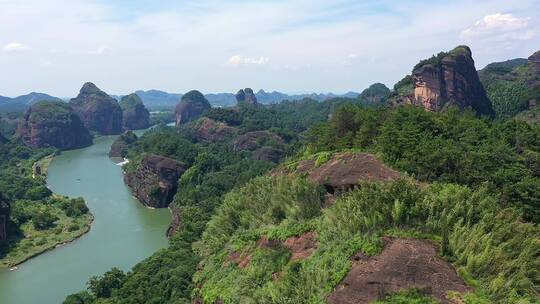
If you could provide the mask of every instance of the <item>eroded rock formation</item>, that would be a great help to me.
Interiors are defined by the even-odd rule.
[[[203,113],[211,108],[211,105],[201,92],[193,90],[183,95],[181,100],[176,107],[175,113],[177,126],[199,118]]]
[[[132,188],[134,196],[146,206],[154,208],[163,208],[168,206],[177,190],[179,177],[184,173],[187,168],[186,165],[176,160],[167,157],[150,154],[144,156],[135,172],[126,172],[124,176],[125,183]]]
[[[540,51],[537,51],[527,59],[533,64],[535,68],[537,73],[540,73]]]
[[[27,145],[33,147],[55,147],[61,149],[74,149],[88,146],[92,144],[92,138],[89,132],[79,117],[67,103],[54,101],[42,101],[35,104],[28,109],[18,126],[17,135]]]
[[[122,110],[122,125],[124,130],[131,130],[146,129],[151,125],[149,120],[150,116],[149,112],[144,105],[141,99],[136,93],[123,96],[119,104]]]
[[[256,105],[257,104],[257,100],[256,96],[251,88],[244,88],[246,89],[241,89],[237,92],[236,97],[237,103],[240,104]]]
[[[412,239],[385,239],[386,246],[380,256],[368,257],[360,252],[355,256],[352,269],[343,281],[327,299],[328,304],[345,304],[370,303],[383,299],[390,294],[412,288],[417,288],[421,289],[441,303],[449,304],[454,302],[448,299],[448,292],[452,291],[462,293],[467,292],[471,290],[458,275],[451,264],[439,257],[437,247],[428,241]]]
[[[233,141],[233,146],[234,150],[238,151],[242,151],[246,150],[253,151],[264,146],[279,147],[283,146],[283,142],[282,138],[275,134],[267,131],[251,131],[253,132],[248,132],[240,136]]]
[[[84,84],[80,91],[79,95],[75,98],[71,99],[70,103],[75,112],[79,115],[84,124],[88,129],[104,135],[119,134],[122,132],[122,110],[116,100],[115,100],[92,83],[89,82]]]
[[[493,111],[492,106],[480,81],[475,67],[470,48],[466,46],[460,46],[447,53],[442,53],[427,60],[421,61],[413,70],[414,95],[413,102],[416,106],[421,106],[430,111],[440,111],[450,106],[456,106],[462,109],[470,107],[479,115],[486,115],[493,116]]]
[[[332,155],[326,162],[320,163],[315,159],[301,160],[294,172],[300,174],[307,174],[307,178],[312,181],[322,185],[326,188],[327,192],[333,194],[337,191],[345,191],[353,188],[363,181],[374,182],[382,182],[398,180],[401,176],[400,173],[388,167],[378,160],[374,155],[366,153],[361,153],[345,152]]]
[[[218,122],[212,119],[206,117],[202,117],[189,128],[195,138],[200,141],[213,142],[223,141],[224,140],[232,137],[237,133],[237,129],[226,124],[222,122]]]

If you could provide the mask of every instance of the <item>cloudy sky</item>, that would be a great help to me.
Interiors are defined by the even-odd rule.
[[[184,92],[191,89],[198,89],[204,92],[233,92],[242,87],[289,92],[334,92],[359,91],[375,81],[391,86],[408,72],[418,60],[464,43],[471,46],[478,69],[490,62],[528,56],[540,48],[540,0],[444,1],[298,0],[221,1],[217,0],[177,1],[151,0],[0,0],[0,95],[14,96],[33,91],[45,92],[62,97],[75,96],[83,82],[91,81],[110,94],[123,94],[139,89],[159,89],[171,92]]]

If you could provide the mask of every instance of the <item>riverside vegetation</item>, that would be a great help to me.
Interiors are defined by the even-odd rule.
[[[18,264],[38,254],[64,243],[72,241],[89,230],[93,218],[81,197],[72,199],[54,194],[46,187],[45,174],[46,167],[57,150],[50,148],[35,149],[26,146],[16,140],[12,140],[0,145],[0,169],[2,173],[0,177],[0,200],[4,200],[11,204],[10,219],[7,224],[8,239],[0,245],[0,267],[10,267]],[[41,174],[37,174],[33,166],[36,162],[42,165]]]

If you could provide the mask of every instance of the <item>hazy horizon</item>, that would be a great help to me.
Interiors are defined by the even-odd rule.
[[[376,81],[391,86],[409,72],[419,60],[462,44],[470,45],[478,69],[491,62],[529,56],[540,48],[539,28],[540,2],[532,0],[475,2],[432,3],[428,1],[332,1],[209,1],[123,1],[53,0],[0,1],[0,18],[4,26],[0,28],[0,77],[0,95],[14,97],[34,91],[62,97],[75,96],[84,82],[91,81],[109,94],[125,94],[138,90],[156,89],[172,93],[181,93],[195,88],[205,93],[235,92],[242,87],[295,94],[299,92],[330,92],[338,94],[350,91],[359,92]]]

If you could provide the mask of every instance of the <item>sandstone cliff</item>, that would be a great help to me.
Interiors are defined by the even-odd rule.
[[[111,146],[109,153],[109,157],[126,157],[128,148],[128,146],[138,140],[137,136],[134,133],[130,131],[126,131],[115,140]]]
[[[27,145],[33,147],[55,147],[61,149],[74,149],[88,146],[92,144],[92,138],[89,132],[85,127],[79,117],[67,103],[54,101],[42,101],[35,104],[28,109],[18,126],[17,135]]]
[[[239,105],[242,104],[256,105],[257,104],[257,100],[256,96],[251,88],[244,88],[246,89],[241,89],[237,92],[236,97],[237,102]]]
[[[138,95],[133,93],[123,97],[122,98],[119,104],[122,110],[122,114],[123,120],[122,125],[124,130],[131,130],[146,129],[151,125],[149,120],[150,116],[149,112]]]
[[[184,164],[173,159],[157,155],[150,154],[144,156],[135,172],[126,172],[124,179],[127,185],[131,187],[134,195],[140,202],[149,207],[156,208],[161,208],[168,207],[174,196],[177,190],[179,177],[184,173],[187,168]]]
[[[414,94],[413,103],[418,106],[421,106],[430,111],[440,111],[450,106],[456,106],[462,109],[469,107],[473,109],[478,115],[484,115],[493,116],[494,112],[492,106],[480,81],[475,67],[470,48],[466,46],[460,46],[447,53],[441,53],[416,65],[412,74],[414,86]]]
[[[202,115],[203,113],[211,108],[210,104],[203,94],[196,90],[192,90],[184,95],[181,100],[176,107],[175,113],[176,119],[176,125],[179,126],[180,125],[196,119]]]
[[[85,83],[81,89],[79,95],[75,98],[71,99],[70,103],[74,110],[80,117],[84,124],[88,129],[104,135],[119,134],[122,132],[122,110],[118,104],[114,99],[98,88],[92,83]]]

